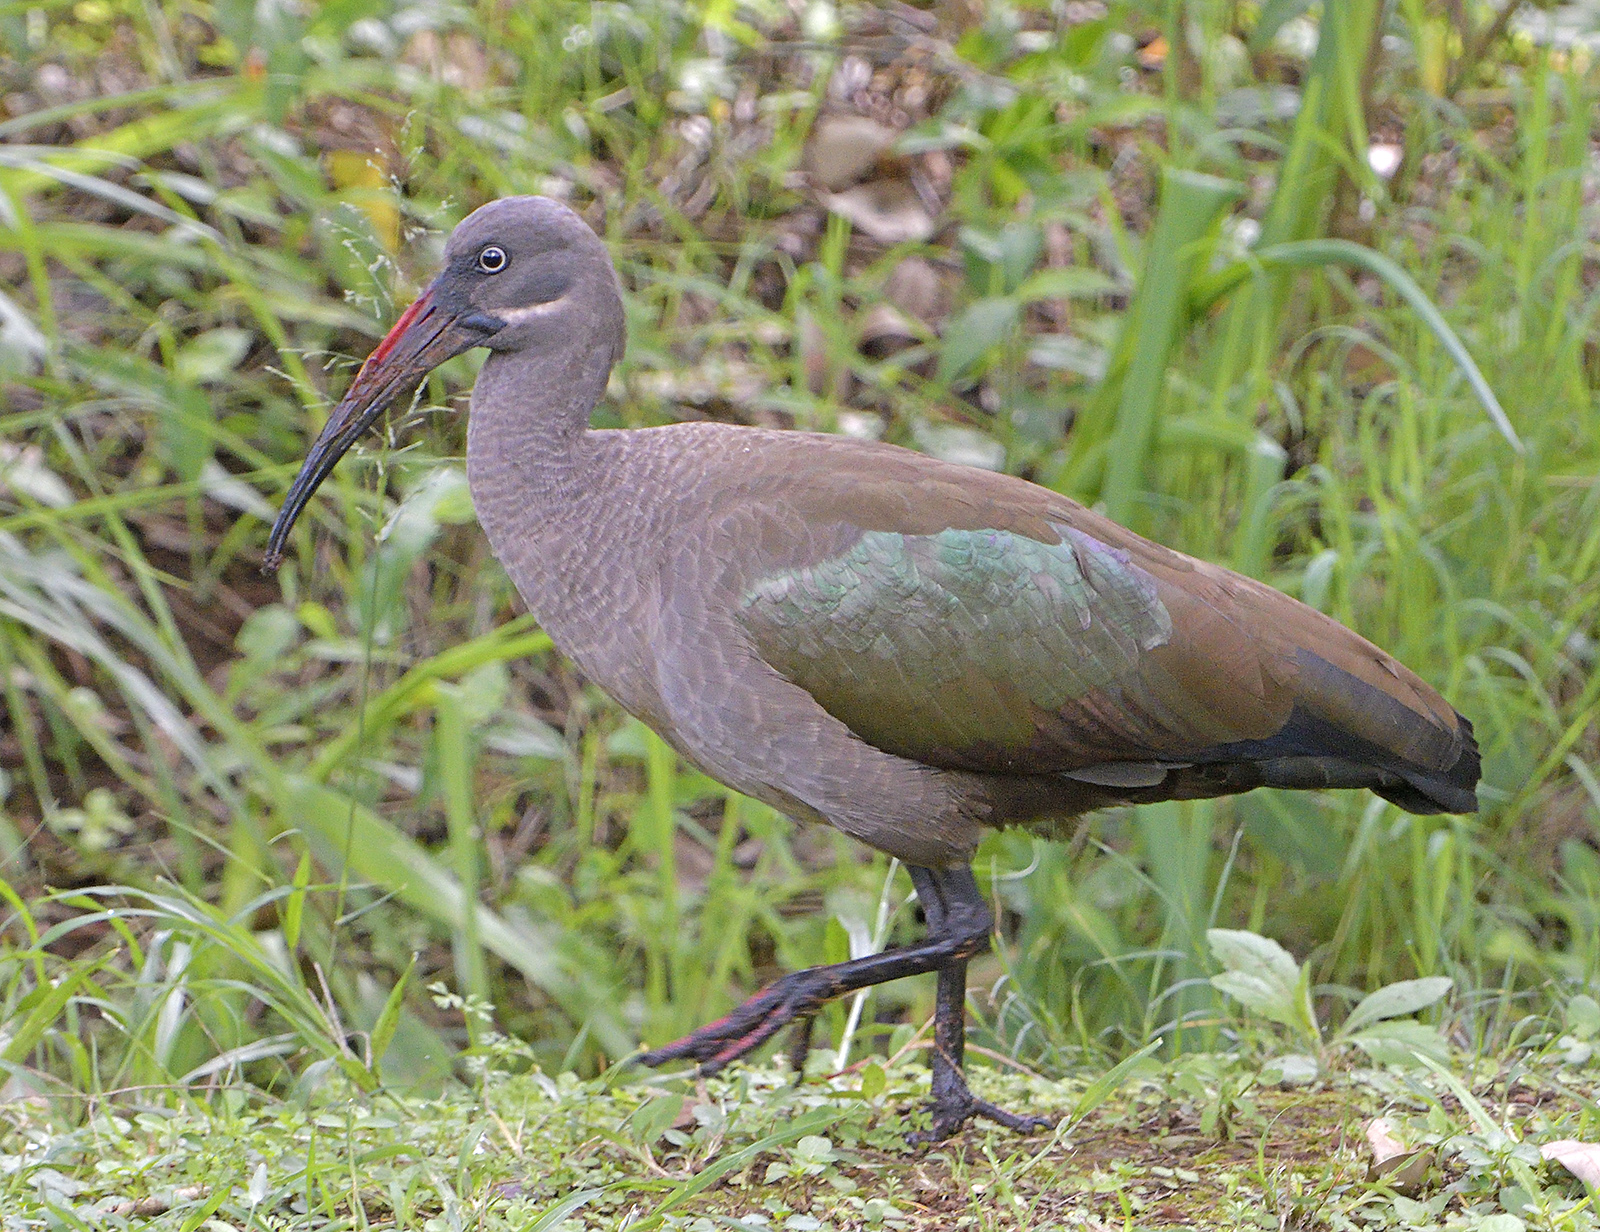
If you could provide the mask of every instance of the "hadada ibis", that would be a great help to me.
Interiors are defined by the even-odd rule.
[[[1258,788],[1367,788],[1411,813],[1473,812],[1480,763],[1470,724],[1411,670],[1330,618],[1256,581],[1154,544],[1049,489],[878,442],[699,422],[636,430],[594,430],[588,424],[626,340],[622,296],[606,247],[577,214],[554,200],[521,195],[476,210],[448,238],[444,268],[371,354],[311,449],[271,532],[268,567],[280,561],[293,522],[340,457],[381,412],[443,361],[477,346],[489,349],[472,394],[466,455],[471,494],[492,548],[542,627],[587,676],[705,773],[798,819],[826,823],[906,863],[927,921],[922,943],[786,975],[722,1019],[641,1058],[651,1066],[687,1057],[709,1073],[748,1053],[793,1021],[802,1056],[810,1019],[828,998],[908,975],[938,973],[929,1141],[950,1135],[976,1115],[1025,1132],[1043,1124],[973,1097],[962,1074],[966,964],[991,944],[992,916],[970,869],[970,854],[988,827],[1044,828],[1109,805],[1225,796]]]

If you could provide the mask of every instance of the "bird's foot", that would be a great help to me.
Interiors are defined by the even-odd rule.
[[[721,1018],[672,1043],[640,1055],[639,1061],[653,1068],[681,1058],[697,1061],[701,1075],[713,1074],[762,1045],[787,1024],[809,1019],[824,1003],[848,989],[841,988],[833,967],[821,966],[798,971],[782,977]],[[796,1039],[809,1043],[809,1031]]]
[[[1014,1114],[974,1096],[964,1087],[958,1092],[947,1092],[930,1100],[927,1106],[932,1118],[930,1128],[907,1134],[907,1142],[914,1147],[942,1141],[960,1132],[970,1119],[983,1118],[1019,1133],[1029,1135],[1054,1129],[1056,1121],[1047,1117]]]

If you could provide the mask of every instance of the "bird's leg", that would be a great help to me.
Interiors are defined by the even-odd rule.
[[[908,1136],[913,1145],[940,1141],[960,1131],[968,1119],[979,1116],[1024,1134],[1051,1128],[1051,1119],[1013,1114],[973,1096],[964,1076],[967,957],[950,961],[939,970],[935,1004],[930,1111],[933,1120],[929,1129]],[[969,869],[961,869],[964,879],[917,868],[910,871],[931,930],[943,930],[950,915],[973,910],[975,905],[984,920],[986,938],[992,929],[992,918]]]
[[[1021,1133],[1032,1133],[1052,1128],[1055,1123],[1051,1118],[1013,1114],[972,1094],[963,1074],[965,1024],[966,960],[948,964],[939,972],[935,1011],[932,1058],[931,1096],[928,1107],[933,1121],[929,1129],[912,1133],[908,1138],[913,1145],[940,1141],[960,1131],[966,1121],[974,1117],[982,1117]]]
[[[643,1054],[639,1060],[650,1067],[685,1058],[699,1061],[701,1074],[711,1074],[759,1047],[787,1024],[813,1015],[828,1001],[850,992],[905,977],[939,970],[952,959],[967,957],[988,945],[987,923],[980,929],[967,929],[929,938],[919,945],[901,947],[847,962],[805,969],[783,976],[724,1017],[667,1046]]]
[[[897,948],[847,962],[805,969],[780,978],[724,1017],[671,1044],[641,1055],[641,1062],[654,1067],[680,1058],[698,1060],[700,1074],[712,1074],[762,1045],[788,1023],[807,1020],[827,1001],[846,993],[915,974],[939,972],[933,1069],[933,1129],[918,1138],[927,1142],[949,1136],[976,1115],[1024,1132],[1047,1126],[1049,1121],[1012,1115],[972,1096],[961,1071],[964,1048],[965,978],[967,960],[989,948],[993,920],[969,867],[941,870],[909,867],[928,924],[928,936],[921,944]],[[796,1039],[809,1045],[809,1030]]]

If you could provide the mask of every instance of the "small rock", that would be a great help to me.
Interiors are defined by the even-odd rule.
[[[814,126],[806,148],[804,166],[822,188],[836,192],[846,188],[863,178],[891,146],[897,135],[893,130],[865,116],[822,116]]]
[[[923,257],[911,256],[900,262],[890,274],[884,285],[884,297],[902,312],[931,326],[948,315],[950,296],[937,268]]]
[[[64,97],[70,92],[71,84],[70,76],[64,67],[53,63],[47,63],[40,66],[36,72],[34,84],[39,93],[47,97]]]
[[[889,303],[882,302],[874,305],[863,314],[859,335],[861,351],[875,358],[881,358],[912,346],[919,340],[918,332],[906,316]]]
[[[858,186],[839,193],[819,193],[822,203],[833,213],[847,219],[859,230],[872,239],[886,245],[927,240],[936,232],[936,226],[909,180],[891,179]]]

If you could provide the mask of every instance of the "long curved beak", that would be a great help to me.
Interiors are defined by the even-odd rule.
[[[315,441],[288,492],[270,534],[262,570],[275,573],[282,560],[288,536],[303,509],[342,456],[379,415],[403,396],[409,396],[435,366],[482,343],[504,323],[483,314],[451,312],[440,304],[437,281],[429,286],[403,314],[366,360]]]

